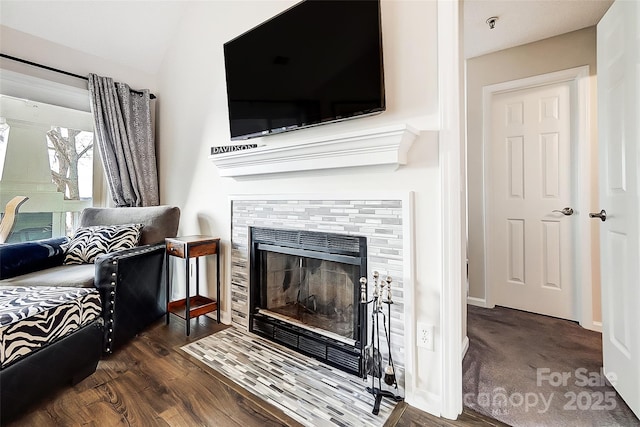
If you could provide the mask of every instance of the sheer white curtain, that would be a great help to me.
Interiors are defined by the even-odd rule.
[[[132,92],[127,84],[114,82],[112,78],[89,74],[88,78],[92,112],[94,117],[96,132],[96,139],[100,152],[111,195],[116,206],[154,206],[159,204],[158,182],[155,147],[152,130],[150,106],[150,94],[148,90]]]

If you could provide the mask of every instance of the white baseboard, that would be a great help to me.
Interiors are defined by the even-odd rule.
[[[595,321],[591,319],[589,319],[584,322],[579,322],[580,326],[585,329],[597,332],[602,333],[602,330],[603,326],[601,321]]]
[[[468,336],[465,336],[462,343],[462,358],[463,360],[469,348],[469,340]]]
[[[437,417],[441,417],[441,401],[440,396],[428,391],[421,390],[417,390],[413,393],[407,392],[405,399],[406,403],[414,407]]]
[[[481,307],[486,308],[488,308],[487,304],[485,299],[467,296],[467,304]]]

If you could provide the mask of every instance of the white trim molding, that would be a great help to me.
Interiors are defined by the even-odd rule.
[[[442,226],[442,278],[440,307],[441,351],[441,417],[456,419],[463,409],[462,394],[463,314],[464,298],[466,294],[466,236],[464,232],[466,223],[464,161],[464,129],[463,59],[461,53],[461,7],[458,1],[438,0],[438,79],[441,126],[439,145],[439,161],[441,174]]]
[[[603,332],[602,327],[603,326],[601,321],[593,321],[592,323],[592,327],[587,329],[602,333]]]
[[[233,177],[298,171],[328,169],[359,166],[391,165],[396,167],[407,164],[407,153],[420,132],[405,123],[374,129],[368,129],[336,136],[332,135],[301,141],[288,145],[267,145],[249,149],[217,154],[209,156],[223,177]]]
[[[462,343],[462,358],[463,360],[469,348],[470,342],[468,336],[465,336]]]
[[[482,298],[473,297],[467,296],[467,304],[479,307],[486,308],[494,308],[488,306],[486,300]]]

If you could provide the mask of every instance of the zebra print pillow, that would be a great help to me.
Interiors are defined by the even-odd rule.
[[[64,264],[72,264],[93,263],[98,256],[117,251],[134,248],[138,245],[143,224],[128,224],[120,225],[81,227],[77,229],[73,237],[69,243],[65,255]]]

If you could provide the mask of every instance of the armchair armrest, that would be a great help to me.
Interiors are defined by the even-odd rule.
[[[163,266],[165,255],[165,243],[151,244],[99,256],[95,262],[95,285],[101,292],[105,325],[104,351],[110,353],[166,313],[166,305]]]

